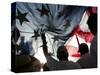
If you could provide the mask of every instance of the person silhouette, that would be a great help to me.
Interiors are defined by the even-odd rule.
[[[89,53],[89,49],[87,44],[85,43],[81,43],[79,46],[79,50],[78,53],[79,51],[81,56],[87,53]]]
[[[89,53],[87,48],[85,49],[86,48],[81,46],[83,45],[80,45],[79,50],[82,56],[81,57],[77,62],[78,63],[83,67],[81,68],[96,68],[97,66],[97,14],[96,13],[94,14],[93,12],[92,15],[91,13],[87,22],[89,28],[91,32],[94,36],[93,41],[91,42],[90,49],[90,53]],[[87,50],[87,52],[86,54],[83,53],[86,52],[85,50]]]
[[[91,14],[89,17],[88,21],[87,22],[88,26],[90,30],[93,34],[95,36],[97,33],[97,14]]]
[[[75,63],[71,61],[68,61],[68,53],[65,47],[66,46],[60,46],[57,51],[57,58],[60,60],[58,61],[51,57],[52,56],[48,54],[46,57],[47,59],[47,66],[51,72],[52,69],[52,71],[55,70],[62,70],[75,69],[80,69],[82,67],[77,63]]]
[[[21,72],[35,72],[40,71],[41,67],[41,65],[40,61],[36,58],[32,56],[28,55],[16,55],[15,64],[15,72],[18,72],[16,73]]]
[[[88,45],[84,43],[80,43],[82,44],[79,44],[79,49],[78,53],[79,51],[81,56],[80,59],[76,62],[80,64],[82,68],[91,68],[92,66],[92,62],[91,64],[92,61],[90,57]]]
[[[94,14],[91,14],[87,22],[88,25],[91,32],[93,33],[94,37],[92,42],[91,43],[90,50],[90,54],[92,58],[94,65],[93,63],[95,69],[97,66],[97,13],[92,13]]]

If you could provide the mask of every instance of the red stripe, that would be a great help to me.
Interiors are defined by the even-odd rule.
[[[72,57],[80,57],[80,53],[76,53],[78,54],[73,54]]]
[[[79,24],[74,30],[72,33],[72,35],[74,35],[78,34],[78,36],[79,36],[85,40],[85,41],[90,43],[93,39],[94,35],[90,32],[85,32],[81,31]]]

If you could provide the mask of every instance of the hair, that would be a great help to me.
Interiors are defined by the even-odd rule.
[[[97,32],[97,14],[91,14],[89,17],[89,18],[87,22],[88,25],[91,32],[95,35]]]
[[[57,51],[57,57],[60,61],[64,61],[68,60],[68,53],[66,48],[64,47],[66,46],[60,46]]]
[[[89,52],[89,50],[87,44],[83,43],[79,45],[79,53],[80,51],[81,55],[85,55],[84,54]]]
[[[15,70],[17,72],[35,72],[40,71],[41,67],[41,63],[40,62],[37,58],[27,55],[18,55],[20,56],[16,56],[16,58],[15,65],[16,63],[15,67],[16,65]]]

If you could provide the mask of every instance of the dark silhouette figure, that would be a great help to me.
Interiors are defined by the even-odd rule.
[[[68,61],[68,53],[65,47],[64,46],[60,46],[57,51],[57,58],[61,61]]]
[[[52,55],[48,53],[47,44],[46,46],[47,42],[46,44],[46,38],[44,33],[42,33],[41,36],[43,43],[43,51],[45,56],[47,60],[47,64],[45,65],[44,69],[51,71],[57,70],[61,70],[74,69],[80,69],[81,68],[79,64],[71,62],[72,61],[68,61],[68,53],[65,47],[66,46],[61,46],[59,47],[57,52],[57,56],[60,61],[58,61],[52,57]]]
[[[93,41],[91,43],[90,50],[90,54],[92,58],[94,65],[93,63],[95,69],[97,66],[97,13],[93,13],[95,14],[91,14],[87,22],[88,25],[90,30],[94,35]]]
[[[82,68],[92,68],[92,66],[93,68],[92,63],[93,65],[92,60],[89,53],[89,49],[87,45],[88,44],[83,43],[79,45],[79,51],[81,55],[80,59],[76,62],[80,64]]]
[[[91,32],[95,35],[97,34],[97,14],[91,14],[89,17],[88,21],[87,22],[88,25]]]
[[[84,49],[84,51],[86,50],[88,49],[86,49],[83,48],[85,47],[81,48],[82,47],[80,44],[81,47],[79,47],[79,50],[81,54],[82,56],[81,57],[77,62],[83,67],[81,68],[96,68],[97,66],[97,14],[95,13],[96,14],[92,13],[91,13],[87,22],[89,28],[92,33],[93,33],[94,37],[92,42],[91,43],[90,50],[90,54],[88,53],[86,53],[82,55],[82,54],[81,50],[82,52],[83,50]]]
[[[39,60],[34,57],[27,55],[18,55],[16,56],[15,65],[16,63],[15,68],[15,72],[35,72],[40,71],[41,67],[41,64]]]
[[[88,48],[87,44],[83,43],[79,45],[79,51],[77,52],[80,52],[81,56],[89,52],[89,48]]]
[[[57,58],[60,60],[58,61],[53,58],[53,56],[52,58],[50,54],[46,55],[47,61],[47,67],[50,69],[48,70],[53,70],[51,71],[56,70],[62,70],[75,69],[80,69],[81,68],[79,64],[69,61],[68,60],[68,53],[65,47],[64,46],[60,46],[58,49],[57,54]]]

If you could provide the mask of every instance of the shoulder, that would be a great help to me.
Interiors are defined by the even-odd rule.
[[[69,61],[65,64],[67,64],[73,69],[80,69],[81,68],[80,64],[79,64],[75,62]]]

